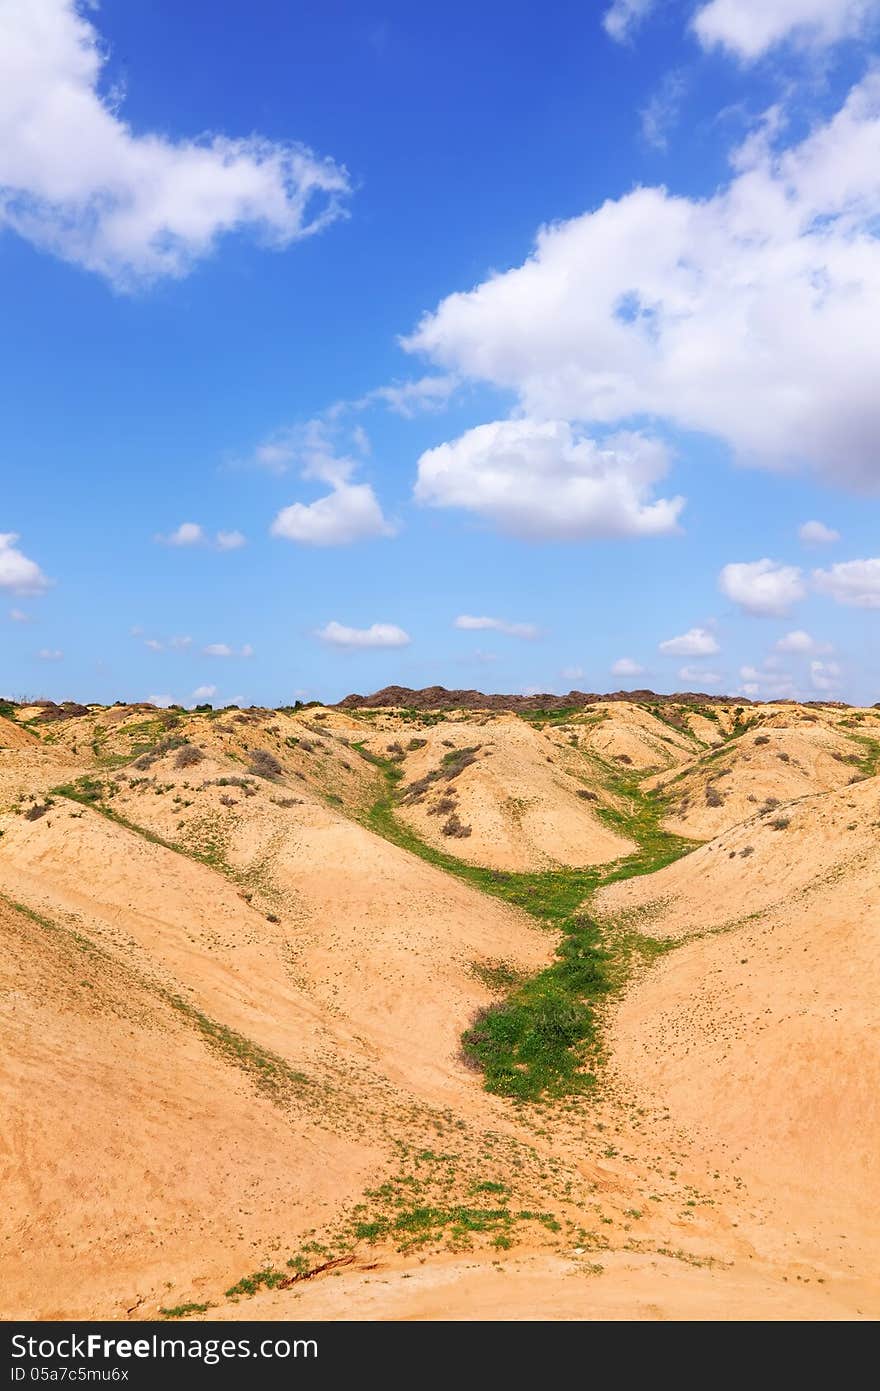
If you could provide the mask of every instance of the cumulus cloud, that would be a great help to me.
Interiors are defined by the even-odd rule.
[[[644,674],[645,668],[633,659],[628,657],[621,657],[612,663],[610,670],[613,675],[622,676],[636,676]]]
[[[720,46],[744,61],[755,61],[781,42],[792,41],[810,47],[828,46],[841,40],[861,36],[880,9],[877,0],[710,0],[697,11],[693,21],[693,27],[703,47]]]
[[[835,662],[823,662],[819,660],[813,660],[810,664],[810,677],[813,687],[817,690],[824,692],[835,692],[839,690],[841,675],[841,667]]]
[[[811,634],[804,630],[799,629],[788,632],[775,643],[776,651],[787,653],[798,654],[804,654],[831,651],[830,644],[818,642]]]
[[[275,536],[308,545],[321,546],[345,545],[363,539],[395,535],[395,529],[385,518],[380,505],[371,486],[366,484],[341,484],[331,492],[310,504],[294,503],[282,509],[271,524],[271,533]]]
[[[60,649],[55,649],[41,648],[37,654],[39,660],[47,662],[54,662],[62,660],[64,655]]]
[[[521,412],[534,419],[611,423],[647,416],[724,440],[742,461],[778,468],[802,464],[823,469],[835,483],[880,485],[880,396],[876,389],[876,329],[880,311],[880,72],[873,70],[849,94],[841,110],[786,150],[777,148],[783,123],[777,112],[736,152],[731,180],[708,198],[679,197],[662,188],[641,187],[570,220],[545,226],[525,264],[489,278],[469,292],[450,294],[404,341],[405,348],[425,355],[437,367],[514,392]]]
[[[15,533],[0,533],[0,588],[22,595],[35,595],[43,593],[51,584],[36,562],[26,556],[17,547],[19,536]]]
[[[719,645],[714,635],[707,629],[700,627],[694,627],[683,634],[660,642],[658,646],[660,651],[666,655],[679,656],[705,656],[712,655],[720,651]]]
[[[792,566],[785,566],[766,558],[755,562],[726,564],[719,574],[719,587],[726,597],[747,613],[757,616],[784,616],[793,604],[805,596],[806,590],[800,569]]]
[[[243,533],[237,530],[225,531],[222,530],[217,532],[215,539],[215,544],[218,550],[225,551],[240,549],[246,544],[246,538]]]
[[[182,523],[173,531],[167,535],[157,534],[155,540],[161,544],[180,548],[212,545],[217,550],[228,551],[240,548],[246,544],[246,537],[238,530],[218,531],[212,539],[201,524],[188,521]]]
[[[818,569],[813,571],[814,586],[820,592],[828,595],[840,604],[865,608],[880,608],[880,557],[839,563],[826,570]]]
[[[280,510],[270,528],[272,535],[303,544],[317,546],[336,546],[376,537],[389,537],[396,534],[397,527],[387,520],[372,485],[350,481],[360,462],[352,454],[339,452],[338,429],[335,419],[315,418],[298,427],[282,432],[268,446],[273,452],[273,471],[284,471],[296,462],[303,478],[321,481],[329,485],[332,491],[310,503],[295,502]],[[361,455],[369,451],[369,442],[364,431],[358,427],[348,431],[348,440]]]
[[[798,533],[800,540],[806,544],[829,544],[840,540],[840,533],[817,520],[811,520],[802,524]]]
[[[249,644],[245,644],[238,650],[226,643],[211,643],[202,648],[203,655],[219,658],[230,658],[235,657],[248,658],[253,655],[253,647]]]
[[[653,486],[668,471],[669,451],[663,443],[636,433],[621,433],[600,443],[575,433],[566,421],[500,420],[471,429],[454,441],[427,450],[419,459],[415,498],[424,505],[469,510],[494,523],[501,531],[528,539],[580,540],[598,537],[663,534],[677,531],[677,519],[685,501],[681,497],[653,499]]]
[[[216,685],[210,684],[205,684],[197,687],[192,693],[192,698],[197,701],[202,701],[209,700],[216,694],[217,689]]]
[[[238,139],[216,134],[177,140],[156,132],[136,133],[118,112],[119,94],[101,90],[107,54],[96,28],[75,0],[5,0],[0,9],[0,221],[36,246],[100,274],[123,289],[165,276],[182,276],[212,251],[222,234],[243,229],[254,231],[265,245],[279,249],[318,231],[341,215],[350,184],[344,169],[301,146],[252,136]]]
[[[411,641],[410,636],[401,628],[393,624],[374,623],[368,628],[360,629],[343,625],[335,621],[330,621],[316,635],[324,642],[337,647],[354,648],[396,648],[408,645]]]
[[[614,0],[603,16],[603,26],[607,34],[617,42],[623,42],[630,38],[656,4],[656,0]]]
[[[683,666],[678,673],[679,679],[691,683],[698,683],[706,690],[720,686],[722,679],[721,673],[704,670],[694,666]]]
[[[352,405],[354,409],[363,409],[377,401],[383,402],[392,412],[406,418],[413,418],[419,415],[439,410],[447,405],[458,384],[456,376],[450,375],[437,375],[431,374],[418,379],[377,387]]]
[[[519,638],[531,640],[539,637],[539,630],[535,624],[510,622],[502,619],[490,617],[481,617],[464,614],[456,617],[453,626],[458,629],[469,631],[482,631],[491,630]]]

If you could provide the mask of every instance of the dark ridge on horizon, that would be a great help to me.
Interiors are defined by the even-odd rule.
[[[698,692],[679,692],[671,694],[659,694],[649,689],[603,693],[589,693],[573,690],[566,695],[542,693],[528,695],[508,694],[488,694],[475,690],[449,690],[441,686],[432,686],[418,690],[392,685],[367,696],[352,693],[330,708],[345,709],[370,708],[404,708],[420,710],[465,709],[497,710],[501,711],[542,710],[555,711],[584,707],[598,703],[623,701],[641,704],[722,704],[750,706],[790,704],[795,705],[852,708],[846,701],[797,701],[793,700],[755,701],[743,696],[731,696]]]

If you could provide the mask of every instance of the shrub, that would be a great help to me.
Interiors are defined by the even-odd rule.
[[[740,850],[740,856],[746,858],[754,853],[754,846],[749,845]]]
[[[224,794],[219,798],[221,805],[228,807],[233,807],[239,804],[237,800],[228,795]]]
[[[432,806],[427,809],[428,815],[445,815],[456,810],[456,802],[454,797],[446,795],[442,797]]]
[[[205,756],[202,750],[190,743],[184,743],[179,749],[174,764],[175,768],[180,769],[196,765],[202,761]]]
[[[46,803],[36,803],[30,807],[24,814],[24,818],[29,821],[35,821],[43,816],[49,811],[53,804],[52,799],[47,799]]]
[[[264,778],[273,778],[279,775],[283,771],[281,763],[270,751],[263,749],[255,749],[250,752],[250,759],[248,771],[252,774]]]
[[[426,746],[427,740],[419,738],[411,738],[406,747],[407,751],[412,752],[416,751]]]
[[[756,745],[765,745],[770,743],[770,738],[766,735],[758,735],[754,741]]]
[[[579,789],[575,792],[577,796],[582,799],[592,801],[598,801],[598,794],[587,789]]]
[[[465,838],[471,836],[472,830],[471,825],[464,825],[459,819],[457,813],[453,811],[441,828],[442,833],[446,836],[458,838]]]
[[[771,827],[775,830],[785,830],[790,824],[790,818],[783,815],[779,815],[770,822]]]
[[[719,807],[724,805],[724,799],[718,788],[712,784],[707,784],[705,791],[705,799],[707,804],[711,807]]]

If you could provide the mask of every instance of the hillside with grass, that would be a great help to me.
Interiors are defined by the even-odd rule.
[[[3,704],[0,720],[0,930],[4,946],[3,1070],[4,1315],[46,1318],[456,1318],[876,1318],[878,1088],[876,927],[880,916],[880,711],[655,697],[649,692],[513,708],[455,703],[383,704],[376,697],[287,709]]]

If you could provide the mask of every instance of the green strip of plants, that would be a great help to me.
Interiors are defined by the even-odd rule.
[[[584,910],[584,904],[600,886],[656,871],[695,848],[697,842],[665,832],[660,825],[663,803],[644,794],[635,778],[624,776],[604,765],[605,785],[626,809],[598,808],[598,814],[608,826],[636,842],[639,850],[607,866],[525,873],[504,872],[467,864],[428,844],[395,816],[395,788],[403,776],[401,766],[353,743],[354,748],[383,773],[384,789],[363,818],[370,830],[479,889],[523,909],[561,934],[554,963],[511,990],[505,1000],[482,1011],[462,1037],[463,1057],[483,1071],[487,1090],[528,1102],[587,1089],[596,1079],[583,1068],[586,1052],[596,1041],[595,1004],[626,978],[629,962],[639,955],[646,958],[669,948],[665,944],[639,934],[605,934]]]

